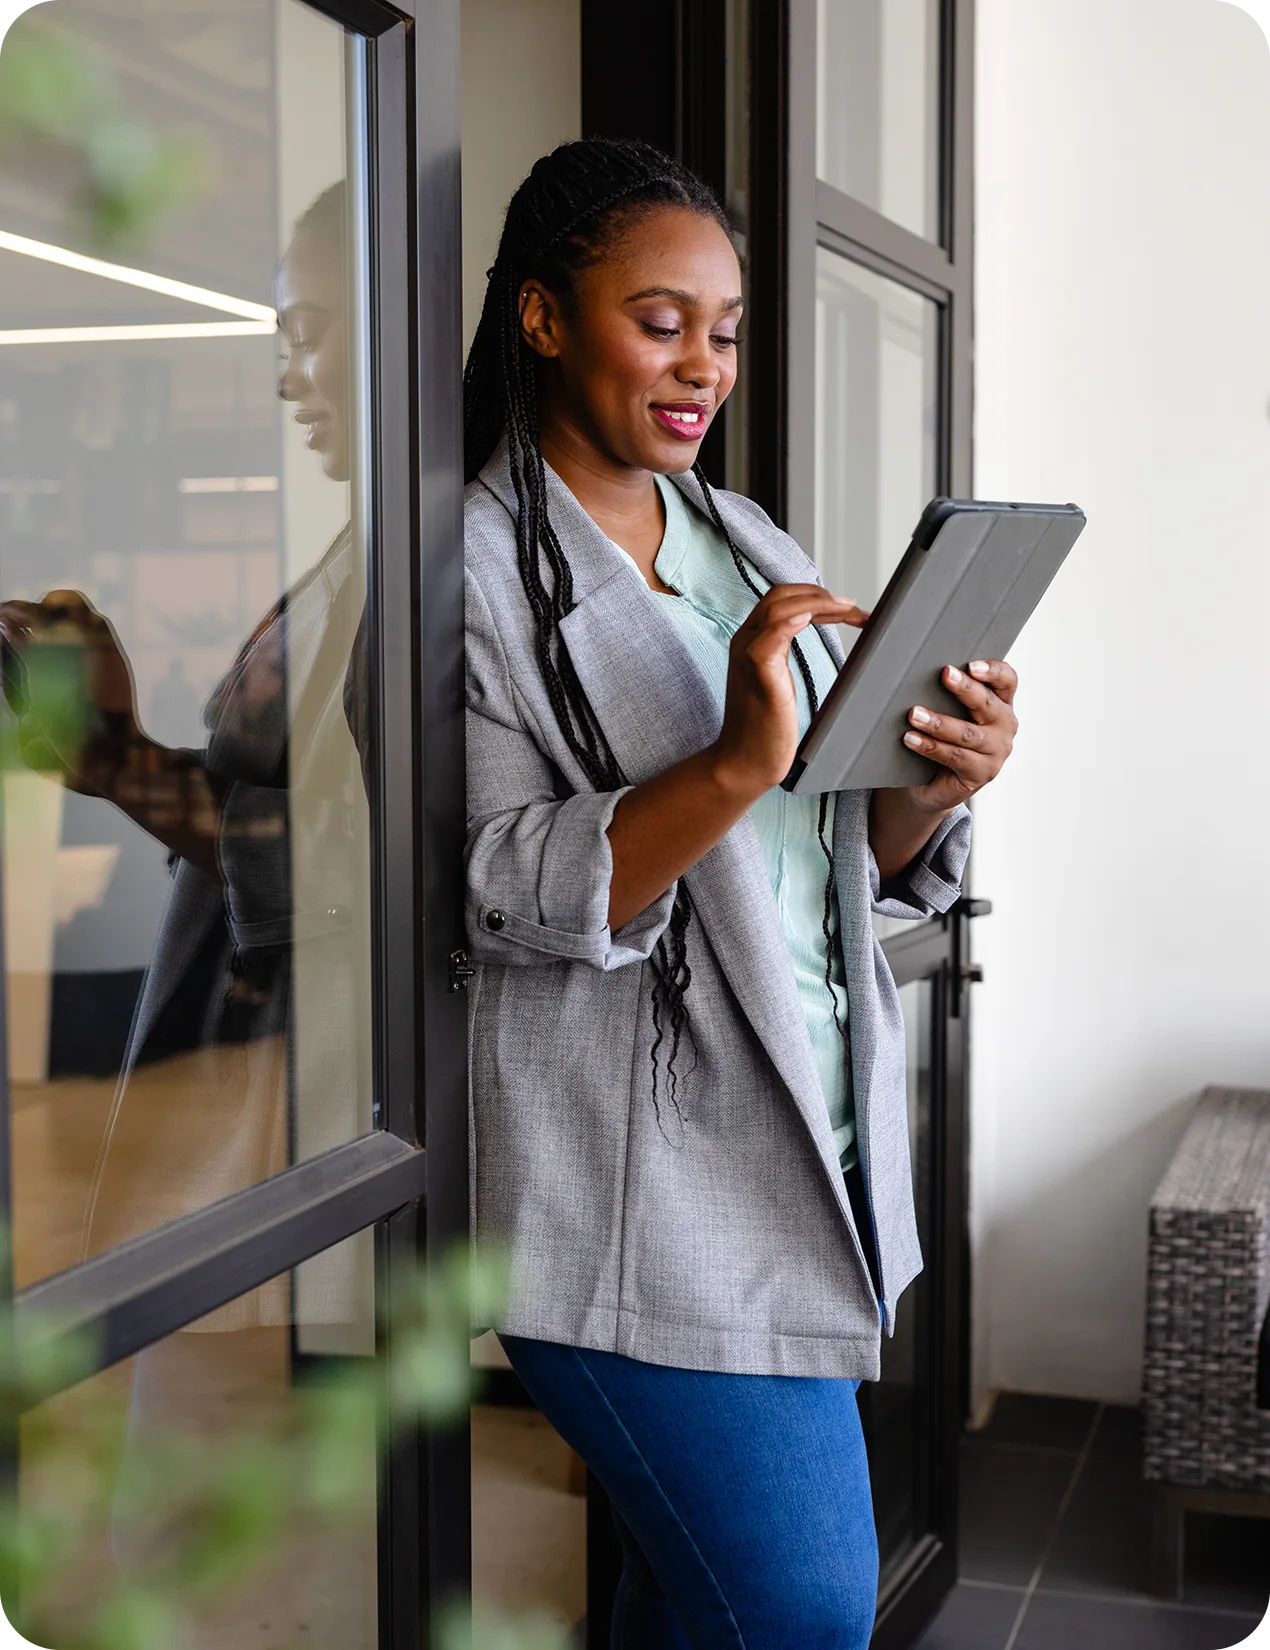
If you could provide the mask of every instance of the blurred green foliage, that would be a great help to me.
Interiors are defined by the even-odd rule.
[[[160,218],[193,196],[204,171],[204,159],[198,144],[186,134],[158,133],[127,109],[104,66],[82,46],[59,36],[37,19],[28,27],[21,22],[11,29],[0,52],[0,150],[23,143],[50,148],[74,164],[80,176],[78,205],[92,242],[104,249],[144,240]]]
[[[508,1283],[506,1261],[495,1249],[461,1246],[402,1285],[392,1308],[391,1354],[378,1359],[342,1360],[318,1380],[291,1387],[285,1417],[244,1425],[227,1441],[156,1426],[133,1427],[121,1461],[117,1428],[77,1409],[74,1449],[69,1449],[56,1406],[41,1401],[81,1380],[93,1367],[92,1345],[77,1336],[0,1311],[0,1421],[10,1429],[22,1420],[23,1477],[72,1474],[71,1494],[36,1496],[20,1511],[11,1487],[0,1498],[0,1592],[11,1620],[31,1641],[60,1650],[177,1650],[206,1606],[221,1603],[263,1575],[297,1531],[351,1527],[365,1509],[370,1457],[403,1427],[445,1428],[463,1418],[476,1390],[469,1352],[472,1329],[496,1316]],[[434,1650],[560,1650],[560,1627],[546,1618],[515,1619],[451,1604],[432,1624]],[[124,1557],[109,1585],[68,1616],[86,1544],[107,1523]]]

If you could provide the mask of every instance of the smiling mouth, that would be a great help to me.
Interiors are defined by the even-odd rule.
[[[305,411],[294,413],[294,420],[303,430],[304,444],[311,450],[319,449],[323,444],[330,425],[330,420],[325,414]]]
[[[709,421],[710,409],[702,403],[652,405],[651,409],[660,422],[679,439],[698,440],[704,433]]]

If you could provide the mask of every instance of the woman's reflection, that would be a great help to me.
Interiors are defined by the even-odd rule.
[[[207,742],[202,750],[171,749],[147,734],[138,715],[132,670],[112,624],[76,590],[0,605],[5,687],[25,762],[78,791],[110,801],[169,850],[173,886],[144,981],[85,1220],[85,1252],[97,1252],[276,1173],[296,1158],[347,1140],[368,1127],[369,845],[365,787],[364,576],[348,526],[261,619],[204,707]],[[276,275],[276,300],[285,351],[278,387],[330,481],[348,482],[351,468],[346,192],[342,182],[324,192],[301,217]],[[248,1331],[291,1319],[291,1284],[284,1278],[212,1314],[198,1328]],[[311,1313],[343,1323],[356,1316],[355,1279],[336,1264],[316,1273]],[[136,1388],[151,1413],[181,1380],[157,1379],[164,1364],[191,1356],[179,1334],[142,1357]],[[260,1361],[237,1335],[229,1364],[246,1369]]]

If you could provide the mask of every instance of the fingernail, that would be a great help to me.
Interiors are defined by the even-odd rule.
[[[923,741],[921,735],[912,731],[908,731],[904,736],[904,742],[911,747],[920,747]]]
[[[931,715],[923,707],[915,707],[911,713],[913,720],[925,726],[931,722]]]
[[[839,595],[832,598],[838,603],[849,606],[854,606],[858,605],[852,597]]]
[[[812,616],[810,612],[798,614],[794,616],[791,622],[795,625],[803,628],[811,622]]]
[[[961,671],[953,667],[949,667],[948,678],[950,682],[955,685],[961,685],[965,679]]]
[[[988,662],[981,660],[971,661],[968,667],[971,673],[978,675],[989,673],[989,666]]]

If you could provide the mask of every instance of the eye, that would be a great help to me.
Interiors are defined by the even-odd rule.
[[[711,342],[720,347],[733,348],[743,342],[740,338],[734,335],[712,335]]]
[[[642,322],[642,326],[647,333],[659,339],[667,339],[677,334],[678,329],[673,327],[659,327],[647,322]]]

